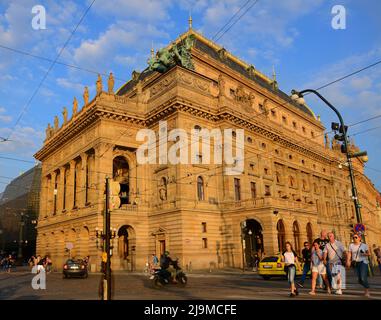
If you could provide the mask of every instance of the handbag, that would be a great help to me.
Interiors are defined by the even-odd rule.
[[[355,268],[362,262],[358,262],[356,261],[358,256],[359,251],[361,247],[361,242],[360,245],[356,253],[356,256],[354,260],[352,259],[351,263],[351,267],[354,268]]]

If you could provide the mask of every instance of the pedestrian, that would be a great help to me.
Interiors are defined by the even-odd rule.
[[[361,235],[357,234],[353,234],[353,243],[350,243],[347,258],[347,265],[348,269],[351,265],[354,268],[357,275],[359,284],[361,284],[365,289],[364,295],[367,297],[370,297],[368,278],[368,274],[369,258],[370,254],[368,245],[361,242]]]
[[[10,273],[11,272],[11,268],[12,268],[14,260],[13,259],[12,255],[8,255],[8,257],[6,261],[6,269],[7,273]]]
[[[294,250],[293,251],[292,245],[290,242],[286,242],[285,246],[286,250],[282,253],[282,260],[285,264],[285,271],[287,274],[288,281],[290,285],[290,297],[294,297],[299,294],[295,284],[296,267],[299,271],[300,270],[300,266],[298,260],[297,255]]]
[[[324,252],[325,247],[326,245],[329,241],[327,235],[327,231],[323,229],[320,234],[320,238],[315,239],[314,241],[318,241],[320,249]],[[332,278],[330,270],[328,266],[328,262],[327,260],[323,263],[325,263],[328,280],[329,280],[329,285],[332,281]],[[319,273],[317,280],[318,287],[321,289],[323,289],[323,281],[321,276]]]
[[[375,243],[373,246],[373,251],[375,255],[376,261],[377,261],[380,272],[381,274],[381,251],[380,247],[376,247]]]
[[[311,286],[312,288],[309,294],[314,295],[316,294],[316,282],[318,275],[320,275],[325,283],[327,288],[328,294],[332,293],[331,292],[326,273],[326,267],[324,264],[324,257],[323,250],[320,249],[319,243],[318,241],[314,241],[311,253],[311,267],[312,279]]]
[[[310,245],[307,241],[305,242],[304,243],[304,248],[302,251],[303,263],[304,261],[303,269],[303,273],[300,282],[297,282],[297,285],[302,288],[304,287],[304,283],[308,272],[310,271],[311,263],[311,252]]]
[[[31,269],[33,268],[34,264],[35,257],[33,254],[28,261],[28,264]]]
[[[151,257],[150,264],[150,272],[151,272],[157,268],[158,268],[159,264],[159,260],[155,253],[153,253]]]
[[[326,245],[324,251],[324,259],[326,262],[328,257],[328,267],[330,270],[332,278],[331,287],[336,290],[335,293],[341,296],[343,287],[343,281],[345,281],[345,269],[344,267],[346,263],[345,258],[346,251],[343,244],[339,241],[335,239],[335,236],[333,232],[329,232],[328,235],[329,241]]]

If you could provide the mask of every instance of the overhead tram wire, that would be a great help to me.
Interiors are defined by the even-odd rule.
[[[93,0],[87,8],[86,10],[81,17],[79,21],[75,27],[70,34],[68,38],[60,50],[58,54],[48,69],[45,73],[43,77],[40,81],[37,87],[33,92],[31,96],[23,108],[19,116],[16,121],[12,130],[8,136],[7,139],[9,139],[15,130],[18,124],[21,120],[27,109],[40,89],[42,85],[45,81],[50,72],[53,68],[66,47],[67,46],[74,35],[76,31],[86,16],[95,2],[97,0]]]
[[[225,24],[221,27],[211,39],[214,40],[225,27],[229,25],[229,24],[249,2],[253,0],[249,0],[245,2],[235,13]]]
[[[234,21],[234,23],[230,25],[228,29],[227,29],[216,39],[214,40],[217,41],[223,37],[239,20],[255,5],[257,4],[259,0],[255,0],[255,2],[248,7],[238,19]]]

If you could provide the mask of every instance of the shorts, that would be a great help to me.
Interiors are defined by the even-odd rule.
[[[317,266],[313,266],[311,272],[316,273],[318,273],[320,275],[325,275],[326,273],[326,268],[324,264],[320,264]]]

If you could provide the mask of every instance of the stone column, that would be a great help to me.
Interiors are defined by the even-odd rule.
[[[75,164],[76,164],[75,160],[71,160],[69,164],[70,164],[70,173],[68,178],[66,182],[67,201],[66,205],[66,209],[69,211],[71,211],[73,207],[74,195],[74,178]]]
[[[104,208],[103,200],[104,196],[105,184],[105,179],[107,175],[111,179],[113,176],[113,145],[105,143],[99,143],[95,148],[95,164],[92,177],[93,177],[94,187],[97,190],[94,190],[94,199],[97,199],[98,203],[98,212],[101,212]]]
[[[41,191],[40,200],[40,205],[39,220],[43,218],[47,215],[48,209],[48,196],[49,180],[47,176],[43,176],[42,181]]]
[[[82,153],[81,156],[81,169],[80,182],[78,186],[80,189],[78,201],[78,207],[82,207],[86,205],[86,194],[89,190],[90,189],[86,190],[86,178],[87,160],[88,156],[86,153]],[[88,181],[88,187],[90,187],[90,181]],[[88,203],[89,199],[87,199]]]
[[[57,196],[55,193],[55,185],[57,174],[57,172],[55,171],[50,175],[52,176],[51,181],[51,188],[50,192],[51,196],[51,209],[49,213],[49,215],[53,215],[57,214],[58,210],[57,209],[57,204],[58,204],[57,200]],[[56,212],[54,209],[56,203]]]
[[[64,187],[65,167],[62,167],[58,170],[60,170],[60,178],[58,182],[58,186],[57,203],[57,209],[58,213],[62,213],[63,207],[64,188]]]

